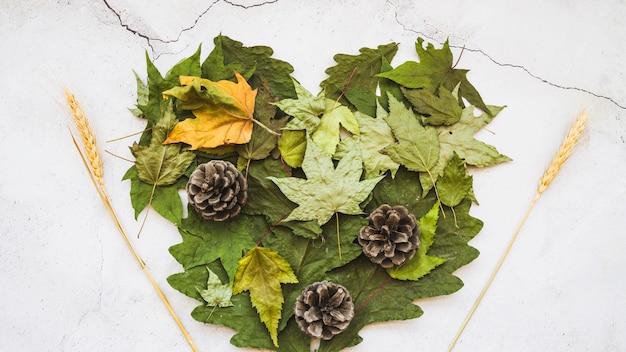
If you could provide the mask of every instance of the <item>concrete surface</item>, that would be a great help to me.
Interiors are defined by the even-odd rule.
[[[145,51],[163,72],[204,43],[204,58],[212,48],[212,39],[220,32],[249,46],[266,45],[275,49],[275,56],[295,66],[294,77],[315,93],[335,53],[358,53],[358,49],[396,41],[401,46],[393,65],[414,58],[413,43],[418,35],[438,44],[449,38],[456,57],[465,46],[459,66],[471,69],[469,76],[487,103],[508,106],[479,138],[495,146],[515,162],[474,172],[475,191],[480,203],[472,213],[485,222],[484,230],[470,243],[481,251],[481,257],[457,272],[466,286],[454,295],[418,301],[426,314],[415,320],[372,325],[361,331],[365,341],[350,351],[445,351],[503,251],[532,198],[538,180],[576,115],[586,107],[591,121],[572,157],[537,205],[492,286],[454,351],[626,351],[626,217],[626,121],[626,68],[626,4],[618,0],[442,1],[286,1],[132,1],[128,0],[6,1],[0,2],[0,117],[2,124],[0,131],[0,281],[0,351],[189,351],[188,345],[124,246],[95,193],[69,137],[60,86],[70,87],[86,110],[103,149],[126,157],[131,140],[104,142],[144,128],[128,111],[136,100],[133,70],[145,78]],[[181,269],[166,250],[181,239],[173,226],[152,213],[140,239],[132,239],[201,351],[239,351],[228,343],[232,330],[195,322],[189,314],[197,303],[168,287],[165,278]],[[128,196],[129,183],[119,181],[129,164],[104,153],[105,181],[128,233],[137,233],[140,224],[134,220]]]

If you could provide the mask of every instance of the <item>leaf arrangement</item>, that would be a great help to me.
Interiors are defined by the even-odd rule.
[[[424,312],[412,302],[420,298],[450,294],[460,289],[464,283],[452,273],[478,256],[478,251],[466,243],[481,230],[483,222],[469,215],[471,204],[476,202],[468,167],[485,167],[509,160],[493,147],[475,139],[474,134],[496,117],[503,107],[486,105],[467,77],[467,70],[456,69],[447,41],[440,50],[418,38],[415,46],[419,60],[406,62],[394,68],[390,64],[398,48],[396,43],[361,49],[358,55],[337,54],[318,95],[310,93],[292,77],[292,65],[272,57],[272,48],[261,46],[248,47],[221,34],[214,41],[215,47],[202,63],[199,49],[162,76],[148,57],[146,83],[137,77],[138,97],[134,115],[147,120],[146,129],[131,150],[137,161],[123,177],[131,182],[130,196],[136,217],[149,206],[178,227],[183,241],[169,249],[184,270],[167,278],[171,286],[200,303],[191,314],[197,321],[228,326],[237,331],[230,341],[234,346],[293,351],[309,350],[309,339],[295,321],[294,304],[307,288],[318,287],[325,301],[335,304],[349,296],[355,311],[348,327],[319,343],[319,351],[337,351],[362,342],[358,331],[369,323],[417,318]],[[240,213],[223,221],[206,220],[190,203],[185,219],[179,189],[185,189],[195,168],[213,160],[231,161],[246,177],[247,200]],[[419,247],[403,265],[384,268],[370,261],[357,240],[361,229],[373,220],[367,215],[383,204],[405,207],[419,225]],[[323,320],[344,319],[331,311]]]

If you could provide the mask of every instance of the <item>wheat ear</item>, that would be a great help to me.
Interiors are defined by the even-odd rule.
[[[70,134],[73,142],[84,164],[100,198],[131,253],[137,262],[173,318],[193,351],[198,351],[194,343],[159,286],[154,279],[148,269],[145,263],[140,257],[132,244],[117,215],[111,202],[105,187],[103,175],[102,159],[98,150],[95,135],[92,130],[85,114],[75,97],[68,89],[64,89],[64,93],[66,100],[71,112],[74,128],[80,137],[78,140],[70,128]]]
[[[504,252],[492,273],[458,331],[448,348],[448,352],[452,351],[473,315],[486,293],[510,251],[524,224],[535,205],[538,200],[552,182],[563,166],[571,154],[585,128],[588,119],[585,109],[578,116],[570,128],[561,145],[551,162],[539,181],[536,193]]]

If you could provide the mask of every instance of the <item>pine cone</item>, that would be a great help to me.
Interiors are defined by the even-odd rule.
[[[300,329],[306,334],[313,337],[329,340],[335,335],[340,333],[346,329],[354,315],[354,305],[348,291],[344,286],[326,281],[314,283],[306,287],[301,294],[296,300],[294,311],[296,321]]]
[[[386,204],[379,207],[372,212],[367,219],[369,222],[369,226],[363,226],[360,230],[358,238],[358,243],[362,246],[363,252],[372,262],[380,265],[384,268],[390,268],[396,266],[400,266],[410,259],[414,256],[419,246],[420,240],[419,241],[420,230],[414,215],[410,213],[404,206],[399,205],[392,207]]]
[[[241,172],[230,162],[221,160],[211,160],[209,162],[199,165],[191,175],[186,187],[188,195],[189,202],[204,219],[216,221],[224,221],[239,214],[247,199],[247,183],[245,178]]]

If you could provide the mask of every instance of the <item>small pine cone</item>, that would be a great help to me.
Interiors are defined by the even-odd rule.
[[[294,311],[296,321],[300,329],[306,334],[313,337],[329,340],[335,335],[340,333],[347,328],[354,315],[354,305],[348,291],[344,286],[326,281],[316,282],[306,287],[301,294],[296,300]]]
[[[239,214],[247,199],[247,181],[241,172],[230,162],[221,160],[211,160],[209,162],[199,165],[191,175],[186,187],[188,195],[189,202],[204,219],[216,221],[224,221]]]
[[[379,207],[372,212],[367,219],[369,222],[369,226],[363,226],[360,230],[358,238],[358,243],[362,246],[363,252],[372,262],[380,265],[384,268],[388,268],[400,266],[415,255],[420,243],[419,237],[420,231],[416,218],[403,206],[399,205],[392,207],[386,204]]]

